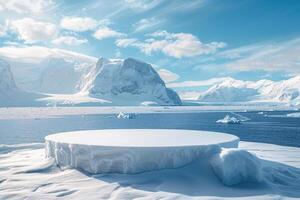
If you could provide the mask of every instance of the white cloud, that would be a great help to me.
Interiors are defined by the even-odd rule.
[[[223,82],[223,81],[232,80],[232,78],[230,77],[222,77],[218,78],[213,78],[206,80],[192,81],[176,82],[167,84],[168,87],[175,88],[179,88],[194,87],[209,86]]]
[[[158,19],[154,17],[150,18],[144,18],[138,21],[137,23],[133,24],[133,26],[135,30],[135,32],[138,32],[150,29],[151,28],[156,27],[162,23],[163,23],[163,21]]]
[[[68,60],[73,60],[90,63],[96,63],[98,59],[97,58],[75,52],[62,49],[54,48],[50,48],[38,46],[23,46],[19,47],[11,46],[8,46],[4,47],[0,47],[0,57],[2,57],[9,60],[9,59],[18,60],[19,62],[32,63],[39,63],[45,58],[50,56],[55,57],[59,57],[64,58]]]
[[[88,42],[88,40],[86,39],[80,39],[76,37],[72,36],[62,36],[57,38],[53,40],[52,39],[52,43],[58,45],[64,45],[77,46]]]
[[[181,77],[179,75],[166,69],[160,69],[157,71],[160,76],[164,81],[165,83],[169,83],[177,80]]]
[[[87,31],[89,30],[93,30],[97,27],[98,23],[95,19],[87,17],[63,17],[65,18],[61,19],[60,26],[65,29],[74,31],[79,32]]]
[[[299,73],[300,71],[300,58],[299,54],[300,50],[300,37],[292,40],[280,42],[278,43],[260,44],[245,46],[238,48],[225,51],[217,55],[220,58],[227,59],[225,63],[222,66],[230,70],[239,71],[249,71],[253,70],[276,71],[296,72]]]
[[[125,3],[131,8],[135,9],[137,11],[143,11],[151,9],[155,7],[161,3],[163,1],[161,0],[125,0]]]
[[[133,39],[127,40],[127,43],[123,42],[120,40],[116,41],[116,45],[120,47],[128,47],[130,46],[138,48],[143,52],[149,55],[155,52],[161,52],[169,56],[177,58],[198,56],[199,55],[205,55],[215,53],[218,49],[226,46],[226,44],[222,42],[203,43],[195,36],[191,34],[187,33],[170,33],[166,31],[159,31],[161,32],[156,32],[149,35],[151,38],[147,39],[143,42]]]
[[[115,42],[118,47],[126,47],[131,46],[137,43],[138,41],[137,39],[131,38],[123,38],[121,39],[117,39],[116,42]]]
[[[0,11],[3,10],[13,11],[19,13],[40,13],[50,8],[54,4],[52,0],[0,0]]]
[[[30,18],[24,18],[18,20],[10,21],[10,28],[11,28],[17,32],[19,36],[19,39],[23,40],[27,43],[34,43],[38,41],[42,41],[50,39],[56,36],[57,30],[56,26],[54,24],[46,22],[36,21]]]
[[[116,37],[120,37],[125,36],[125,34],[118,32],[108,27],[101,27],[96,30],[96,31],[93,35],[96,39],[100,40],[108,38]]]

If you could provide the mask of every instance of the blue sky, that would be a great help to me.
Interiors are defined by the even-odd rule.
[[[213,78],[230,76],[237,79],[248,80],[256,80],[263,79],[280,80],[300,73],[300,1],[294,0],[241,0],[196,0],[192,1],[182,0],[171,1],[167,0],[104,0],[100,1],[46,0],[0,0],[0,48],[7,46],[25,47],[34,46],[41,46],[65,49],[97,57],[119,58],[134,57],[153,64],[156,68],[161,68],[174,72],[172,81],[183,83],[182,87],[190,87],[189,82],[183,81],[199,81]]]

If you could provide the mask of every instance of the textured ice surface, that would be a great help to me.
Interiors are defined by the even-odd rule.
[[[224,184],[229,186],[238,184],[246,182],[260,182],[262,179],[262,175],[261,164],[260,159],[253,154],[245,150],[237,149],[224,149],[218,154],[214,155],[211,161],[211,165],[214,172],[218,177]]]
[[[228,134],[202,131],[180,130],[139,129],[116,129],[114,130],[103,130],[85,131],[69,132],[50,135],[46,137],[46,156],[54,158],[59,166],[64,167],[71,167],[83,170],[92,173],[109,173],[113,172],[122,173],[135,173],[160,169],[171,168],[176,168],[187,164],[198,159],[210,156],[220,151],[220,147],[234,148],[238,146],[239,138]]]

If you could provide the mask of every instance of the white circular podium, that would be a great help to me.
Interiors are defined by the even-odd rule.
[[[187,164],[195,160],[206,157],[218,152],[220,147],[231,148],[238,148],[239,138],[233,135],[223,133],[204,131],[183,130],[161,129],[110,129],[108,130],[94,130],[67,132],[59,133],[46,136],[46,157],[52,157],[60,167],[70,167],[82,170],[91,173],[137,173],[147,171],[170,168],[176,168]]]

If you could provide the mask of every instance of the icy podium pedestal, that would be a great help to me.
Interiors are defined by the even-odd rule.
[[[187,164],[197,159],[206,157],[218,152],[220,147],[231,148],[238,148],[239,138],[233,135],[223,133],[204,131],[183,130],[161,129],[110,129],[108,130],[92,130],[84,131],[66,132],[45,136],[46,144],[46,157],[52,157],[60,167],[69,167],[79,169],[91,173],[137,173],[147,171],[169,168],[176,168]]]

